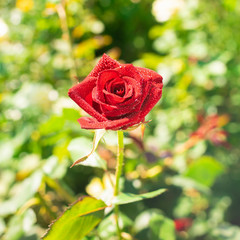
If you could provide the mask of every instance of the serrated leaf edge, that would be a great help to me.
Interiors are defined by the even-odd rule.
[[[46,231],[40,239],[44,239],[50,231],[52,226],[53,226],[53,224],[61,218],[65,212],[71,209],[71,207],[79,202],[84,200],[86,198],[92,198],[93,200],[93,197],[89,196],[82,196],[77,199],[77,200],[72,203],[67,207],[66,208],[59,216],[48,225],[48,229]],[[81,214],[75,217],[79,217],[84,216],[90,214],[94,212],[97,212],[102,210],[108,207],[107,204],[106,206],[98,208],[98,209],[92,211],[86,212],[88,213]],[[99,200],[98,198],[97,200]]]

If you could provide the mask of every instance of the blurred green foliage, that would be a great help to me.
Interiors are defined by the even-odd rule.
[[[82,130],[76,120],[84,114],[67,96],[68,89],[76,82],[74,75],[81,80],[89,73],[99,57],[105,52],[116,59],[152,69],[160,73],[164,79],[164,87],[162,101],[150,112],[143,142],[140,129],[125,134],[125,173],[122,179],[122,190],[136,194],[153,191],[162,187],[167,188],[167,192],[156,198],[121,206],[121,220],[126,239],[158,239],[169,240],[173,239],[236,240],[240,239],[240,193],[238,189],[240,182],[240,151],[239,147],[240,129],[240,80],[240,27],[239,23],[240,3],[236,0],[121,0],[117,1],[109,0],[42,0],[6,0],[0,2],[0,184],[0,237],[5,240],[39,239],[44,233],[49,225],[68,205],[84,194],[99,197],[110,189],[109,180],[114,172],[116,148],[116,133],[108,133],[100,144],[96,154],[101,164],[96,167],[86,166],[70,167],[76,159],[72,159],[69,152],[73,148],[80,159],[93,137],[92,131]],[[111,213],[84,239],[114,239],[115,231]],[[191,219],[191,224],[184,224],[182,220],[182,228],[176,225],[176,219]],[[102,160],[107,163],[108,172],[101,167]]]

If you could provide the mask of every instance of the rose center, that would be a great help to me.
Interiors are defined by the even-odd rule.
[[[122,86],[116,86],[113,91],[113,93],[119,96],[123,97],[125,93],[125,88]]]

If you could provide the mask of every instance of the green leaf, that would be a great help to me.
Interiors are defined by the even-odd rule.
[[[53,116],[40,126],[40,133],[44,135],[47,135],[51,133],[55,133],[61,130],[62,130],[63,126],[65,122],[64,118],[60,117],[62,116],[57,116],[53,115]]]
[[[140,212],[140,213],[136,218],[134,222],[134,227],[133,225],[134,232],[141,233],[146,229],[149,229],[149,224],[152,217],[156,214],[162,214],[162,211],[158,209],[154,208],[151,208],[146,210],[142,212]]]
[[[113,203],[119,205],[121,205],[134,202],[140,201],[146,199],[152,198],[157,196],[165,192],[167,190],[165,189],[160,189],[155,191],[143,194],[137,195],[138,194],[126,193],[121,193],[116,197],[114,198]]]
[[[103,219],[97,228],[98,233],[101,240],[105,240],[114,239],[114,236],[116,236],[116,227],[113,223],[113,219],[115,218],[115,213],[112,213]],[[126,215],[121,212],[119,214],[119,222],[121,223],[122,229],[124,229],[128,227],[132,227],[134,223],[132,219],[131,219]]]
[[[214,229],[213,228],[212,233],[213,239],[224,240],[239,240],[240,238],[240,228],[237,226],[231,225],[228,223],[222,223],[222,224],[218,226]]]
[[[151,240],[160,240],[158,239],[165,240],[174,240],[176,239],[175,232],[175,227],[174,222],[170,219],[162,215],[156,214],[154,214],[151,219],[150,222],[151,236]]]
[[[99,143],[105,132],[105,130],[104,129],[100,129],[95,131],[94,140],[93,138],[93,143],[89,140],[83,137],[77,138],[71,141],[68,147],[68,150],[73,160],[80,157],[80,159],[79,159],[73,163],[72,167],[78,164],[94,167],[97,167],[105,169],[107,168],[106,162],[99,157],[97,153],[95,153],[95,151]]]
[[[137,217],[134,222],[134,226],[133,227],[138,236],[141,236],[140,240],[141,239],[162,240],[174,240],[176,239],[175,232],[175,227],[174,222],[170,219],[164,216],[162,211],[158,209],[151,208],[147,210],[140,213]]]
[[[223,165],[216,161],[214,158],[206,156],[203,156],[196,161],[191,164],[188,170],[185,175],[186,176],[193,179],[198,182],[206,186],[210,187],[215,181],[218,176],[222,173],[224,169]]]
[[[0,159],[0,164],[7,162],[10,158],[11,159],[14,154],[14,147],[12,143],[11,143],[9,139],[8,143],[6,140],[6,142],[2,141],[2,143],[0,145],[1,158]]]
[[[223,3],[224,6],[226,10],[234,11],[235,7],[236,9],[237,4],[237,0],[224,0]]]
[[[80,118],[79,117],[79,111],[75,110],[77,109],[67,108],[63,108],[62,113],[63,111],[63,117],[64,119],[76,122],[76,119]]]
[[[192,188],[197,190],[203,193],[208,194],[210,193],[210,189],[206,186],[198,182],[191,178],[186,177],[179,175],[178,175],[171,178],[169,178],[169,183],[174,184],[172,185],[178,186],[184,189],[192,189]]]
[[[46,2],[57,4],[61,3],[61,0],[49,0]]]
[[[0,236],[3,234],[6,228],[6,225],[3,219],[1,217],[0,220]]]
[[[57,157],[53,156],[49,157],[45,163],[44,162],[43,170],[46,175],[51,176],[52,179],[61,179],[65,174],[67,170],[68,166],[68,162],[64,160],[60,162],[62,163],[60,164],[59,165],[59,161]]]
[[[24,234],[29,233],[32,229],[37,220],[34,211],[31,209],[27,209],[24,213],[20,215],[18,214],[14,215],[10,220],[8,224],[8,227],[5,235],[4,236],[4,240],[15,240],[24,239],[22,238],[21,238]]]
[[[79,200],[65,211],[61,217],[54,222],[49,230],[42,239],[47,240],[57,240],[61,239],[74,240],[80,240],[85,236],[100,222],[104,215],[104,210],[107,206],[103,201],[90,197],[86,197],[80,200]]]
[[[34,196],[34,195],[37,191],[42,181],[42,174],[40,171],[36,171],[36,172],[26,179],[20,184],[19,184],[17,193],[8,200],[0,204],[0,216],[2,216],[10,214],[15,212],[20,207],[27,202],[30,198]]]

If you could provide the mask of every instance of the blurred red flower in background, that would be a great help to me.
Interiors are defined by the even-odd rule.
[[[193,221],[191,218],[178,218],[180,219],[175,219],[174,222],[176,231],[180,232],[181,231],[185,231],[189,229],[192,225]]]

